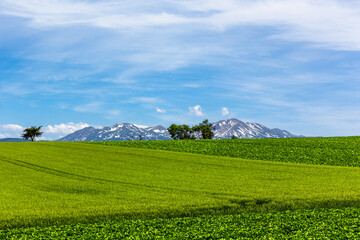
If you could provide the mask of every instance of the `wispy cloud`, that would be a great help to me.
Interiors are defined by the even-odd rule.
[[[101,108],[103,104],[102,102],[93,102],[85,104],[76,106],[72,109],[78,112],[86,112],[93,113],[100,112],[102,108]]]
[[[147,26],[160,26],[170,24],[184,23],[188,19],[171,14],[163,12],[155,14],[149,12],[151,6],[147,6],[147,9],[143,9],[146,4],[140,0],[139,4],[133,4],[128,1],[123,1],[119,3],[112,1],[105,1],[100,3],[96,2],[79,2],[66,0],[62,1],[51,0],[47,1],[39,1],[35,0],[25,1],[26,0],[15,1],[3,0],[0,4],[2,8],[1,13],[11,15],[32,19],[34,25],[43,26],[76,25],[80,24],[98,26],[98,27],[111,28],[142,27]],[[159,7],[167,1],[159,1],[153,4]]]
[[[181,25],[191,26],[190,30],[206,27],[215,31],[225,30],[235,26],[250,24],[255,25],[277,27],[279,31],[276,37],[298,41],[307,41],[317,43],[324,47],[349,50],[360,50],[360,28],[360,22],[359,3],[355,1],[333,1],[321,0],[317,1],[303,0],[295,0],[283,1],[279,0],[245,1],[225,0],[220,3],[216,1],[193,0],[189,1],[158,1],[148,4],[144,1],[138,1],[134,3],[129,1],[113,2],[115,1],[96,2],[84,1],[80,2],[67,0],[63,1],[48,0],[50,1],[26,0],[15,1],[3,0],[0,3],[0,14],[10,15],[30,19],[33,26],[40,27],[47,27],[77,25],[83,25],[101,28],[118,29],[137,29]]]
[[[111,119],[117,119],[118,115],[119,117],[121,113],[121,110],[114,108],[113,104],[109,106],[110,105],[103,102],[95,101],[96,102],[92,102],[84,104],[78,105],[72,108],[74,111],[82,113],[93,113],[101,115],[102,118]]]
[[[3,94],[9,94],[17,96],[22,96],[27,95],[33,92],[31,88],[30,90],[25,84],[19,83],[4,83],[2,84],[1,85],[0,92]]]
[[[255,24],[253,25],[276,27],[279,31],[274,37],[297,41],[305,41],[317,43],[323,47],[348,50],[360,50],[360,43],[359,39],[360,31],[359,25],[360,21],[359,2],[351,1],[330,1],[322,0],[318,1],[302,0],[292,0],[286,1],[278,0],[248,1],[241,1],[227,0],[220,4],[215,1],[185,1],[181,4],[189,10],[211,13],[203,21],[221,30],[224,30],[238,25]]]
[[[197,88],[201,87],[201,84],[195,83],[186,83],[182,85],[183,87],[192,88]]]
[[[162,102],[164,101],[160,99],[155,97],[134,97],[129,100],[129,102],[137,103],[138,102],[142,103],[153,104]]]

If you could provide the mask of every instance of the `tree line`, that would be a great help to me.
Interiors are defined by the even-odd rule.
[[[196,139],[197,137],[201,139],[212,139],[214,136],[214,132],[212,131],[216,129],[215,128],[207,119],[196,125],[192,127],[191,127],[185,124],[179,125],[173,124],[168,128],[167,129],[170,134],[172,139],[176,140],[191,139]]]
[[[179,125],[173,124],[168,128],[167,129],[170,134],[172,139],[176,140],[191,139],[196,139],[197,137],[201,139],[212,139],[214,136],[214,132],[215,128],[213,124],[209,123],[208,119],[206,119],[200,123],[199,124],[192,127],[189,126],[185,124]],[[35,137],[36,138],[41,136],[43,132],[39,132],[42,127],[43,126],[35,127],[37,126],[33,126],[29,128],[26,128],[23,132],[22,137],[27,140],[35,141]],[[139,135],[139,140],[143,139],[142,135]]]

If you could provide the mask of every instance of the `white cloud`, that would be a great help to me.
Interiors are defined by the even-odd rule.
[[[74,123],[70,122],[68,123],[64,123],[52,125],[48,125],[48,126],[42,128],[44,134],[50,134],[54,135],[59,138],[69,134],[86,127],[89,127],[89,125],[85,123],[79,122],[81,123]]]
[[[222,107],[221,110],[222,108],[221,113],[223,117],[224,117],[230,114],[230,113],[227,107]]]
[[[19,125],[15,124],[3,124],[5,125],[0,125],[0,138],[18,138],[20,137],[22,133],[25,128]]]
[[[205,116],[205,114],[204,114],[202,109],[200,105],[195,105],[197,106],[189,107],[189,113],[190,115],[201,116]]]
[[[166,113],[166,110],[165,109],[161,109],[157,107],[156,110],[156,112],[161,113]]]
[[[12,132],[16,132],[23,131],[24,127],[21,126],[16,124],[7,124],[3,125],[0,125],[0,130],[3,130]]]

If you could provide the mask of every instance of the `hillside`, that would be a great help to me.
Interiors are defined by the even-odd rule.
[[[37,142],[33,143],[0,143],[0,188],[4,194],[0,195],[0,228],[7,228],[23,226],[55,225],[83,222],[96,222],[105,220],[132,219],[155,217],[198,216],[196,215],[235,213],[247,211],[260,211],[323,207],[338,207],[351,206],[360,207],[360,168],[321,166],[238,159],[234,158],[153,150],[73,143],[51,142]]]
[[[360,167],[360,153],[359,149],[360,143],[360,137],[330,137],[326,138],[306,138],[272,139],[243,139],[233,140],[229,139],[217,140],[187,140],[175,141],[171,140],[165,141],[116,141],[84,142],[91,144],[99,144],[112,146],[138,148],[164,150],[178,152],[196,153],[200,154],[231,157],[262,160],[281,162],[302,163],[310,164]]]

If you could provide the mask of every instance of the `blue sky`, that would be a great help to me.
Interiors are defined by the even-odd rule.
[[[235,117],[244,121],[257,122],[272,128],[281,128],[297,134],[312,136],[339,136],[360,135],[360,1],[311,0],[217,0],[104,1],[46,0],[0,0],[0,137],[18,137],[24,127],[35,125],[44,125],[44,139],[55,139],[86,126],[109,126],[115,123],[127,122],[144,125],[160,125],[168,126],[173,123],[195,124],[206,118],[213,121]]]

